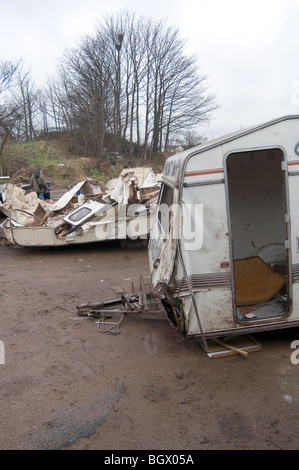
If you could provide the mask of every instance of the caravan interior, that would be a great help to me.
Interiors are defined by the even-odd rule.
[[[234,271],[233,282],[234,304],[234,311],[237,322],[250,322],[287,316],[289,312],[290,299],[289,294],[289,260],[287,243],[289,230],[288,226],[285,173],[284,169],[285,157],[283,151],[279,148],[229,153],[226,159],[227,202],[228,208],[232,266]]]

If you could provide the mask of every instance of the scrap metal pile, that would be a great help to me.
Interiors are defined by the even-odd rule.
[[[157,175],[149,168],[132,168],[123,170],[117,179],[111,180],[107,185],[89,178],[77,184],[64,194],[58,201],[51,203],[38,199],[36,192],[29,192],[14,184],[8,183],[3,187],[0,209],[6,217],[1,226],[4,236],[8,242],[22,246],[51,246],[78,243],[85,243],[108,240],[120,240],[124,243],[143,241],[146,245],[149,233],[150,215],[158,196],[160,187]]]

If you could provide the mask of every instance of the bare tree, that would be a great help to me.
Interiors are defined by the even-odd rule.
[[[103,156],[104,148],[104,139],[107,128],[112,127],[112,131],[116,131],[115,122],[115,114],[111,108],[111,99],[112,93],[110,83],[110,52],[107,46],[106,40],[98,34],[96,40],[92,38],[85,38],[81,44],[81,48],[76,50],[68,51],[65,55],[60,68],[60,89],[64,91],[60,95],[60,103],[63,104],[65,120],[68,129],[81,134],[88,150],[101,157]]]
[[[161,21],[152,32],[150,39],[150,65],[149,70],[152,75],[150,82],[151,91],[147,97],[153,101],[147,104],[147,109],[150,115],[147,121],[151,123],[152,151],[166,151],[171,135],[182,132],[187,129],[194,128],[200,124],[207,121],[211,112],[217,107],[214,97],[207,94],[207,90],[205,85],[206,77],[201,75],[198,66],[194,57],[188,57],[184,54],[185,42],[181,40],[178,29],[170,27],[166,28]]]
[[[2,61],[0,64],[0,174],[3,175],[3,167],[2,156],[4,147],[10,136],[12,136],[12,131],[16,120],[19,115],[18,112],[18,106],[12,102],[9,93],[10,89],[13,85],[14,80],[16,72],[19,66],[19,63],[13,63],[9,61]]]
[[[0,64],[0,96],[6,90],[11,87],[14,77],[15,73],[17,70],[19,66],[20,62],[16,63],[14,63],[10,61],[1,61]]]
[[[21,114],[21,120],[19,128],[19,133],[18,138],[24,139],[28,141],[33,139],[37,135],[37,131],[35,127],[35,119],[40,111],[38,105],[38,93],[34,85],[31,80],[29,71],[25,71],[21,68],[17,74],[16,84],[12,92]]]
[[[141,151],[145,159],[149,148],[151,153],[165,151],[174,134],[180,133],[187,129],[196,128],[199,124],[207,121],[211,112],[216,108],[214,96],[208,95],[205,84],[207,78],[201,75],[195,58],[186,56],[185,51],[186,42],[181,39],[177,28],[167,26],[165,21],[154,22],[124,11],[118,14],[106,16],[98,26],[94,35],[85,37],[77,48],[65,53],[61,62],[59,75],[55,88],[55,104],[52,109],[58,110],[67,128],[81,136],[85,143],[86,151],[102,158],[106,144],[116,151],[126,151],[132,156],[133,148],[137,148],[137,157]],[[52,91],[52,104],[54,104],[54,96]]]
[[[45,98],[46,102],[47,116],[47,121],[50,128],[54,128],[56,131],[60,131],[66,128],[66,124],[68,121],[68,116],[67,112],[68,106],[65,100],[64,86],[63,88],[60,82],[56,78],[48,78],[46,87],[44,91]]]
[[[180,134],[173,144],[178,145],[180,145],[184,150],[187,149],[197,146],[204,143],[207,139],[208,138],[203,135],[199,134],[196,130],[191,129],[184,132]]]
[[[19,61],[17,65],[12,65],[9,67],[6,62],[4,68],[4,74],[2,71],[3,83],[2,89],[6,90],[2,94],[4,95],[6,107],[9,102],[11,133],[15,138],[29,140],[34,138],[39,130],[40,126],[40,110],[38,98],[41,92],[36,89],[30,77],[30,71],[24,71],[22,61]],[[3,115],[3,107],[2,109],[2,117]]]

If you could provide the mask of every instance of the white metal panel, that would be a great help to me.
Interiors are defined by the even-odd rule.
[[[291,314],[289,318],[290,320],[294,320],[299,319],[299,307],[298,309],[299,303],[299,283],[295,283],[294,285],[293,283],[292,296],[293,303],[292,307]]]
[[[195,293],[196,304],[200,306],[200,319],[202,328],[204,332],[211,332],[221,330],[230,330],[236,328],[232,313],[232,303],[231,290],[218,288],[213,290],[207,289]],[[184,310],[187,318],[186,326],[187,324],[187,329],[186,333],[189,335],[201,333],[194,310],[194,308],[190,296],[183,299]]]
[[[183,257],[188,275],[206,273],[216,273],[229,269],[229,245],[226,206],[225,191],[224,184],[214,184],[216,185],[201,186],[199,191],[198,187],[193,187],[183,188],[182,204],[191,206],[197,204],[203,206],[203,216],[201,220],[198,218],[194,221],[196,225],[195,232],[195,236],[199,241],[201,232],[203,236],[203,241],[200,247],[195,239],[194,250],[189,240],[185,236],[187,231],[185,226],[190,226],[190,218],[186,216],[182,218],[181,243]],[[178,267],[177,277],[182,278],[182,271]],[[187,244],[191,249],[186,249]]]

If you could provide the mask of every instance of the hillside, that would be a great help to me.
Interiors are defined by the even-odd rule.
[[[83,180],[88,177],[96,179],[105,183],[119,174],[124,167],[146,166],[150,166],[157,172],[161,172],[164,164],[165,158],[160,158],[160,161],[143,162],[136,159],[127,159],[120,156],[116,156],[101,160],[94,158],[83,157],[70,146],[66,138],[56,137],[58,138],[38,139],[28,142],[15,142],[6,145],[2,156],[3,166],[3,174],[12,176],[23,168],[31,175],[38,167],[42,167],[47,178],[51,179],[52,187],[62,187],[71,186],[78,182]]]

